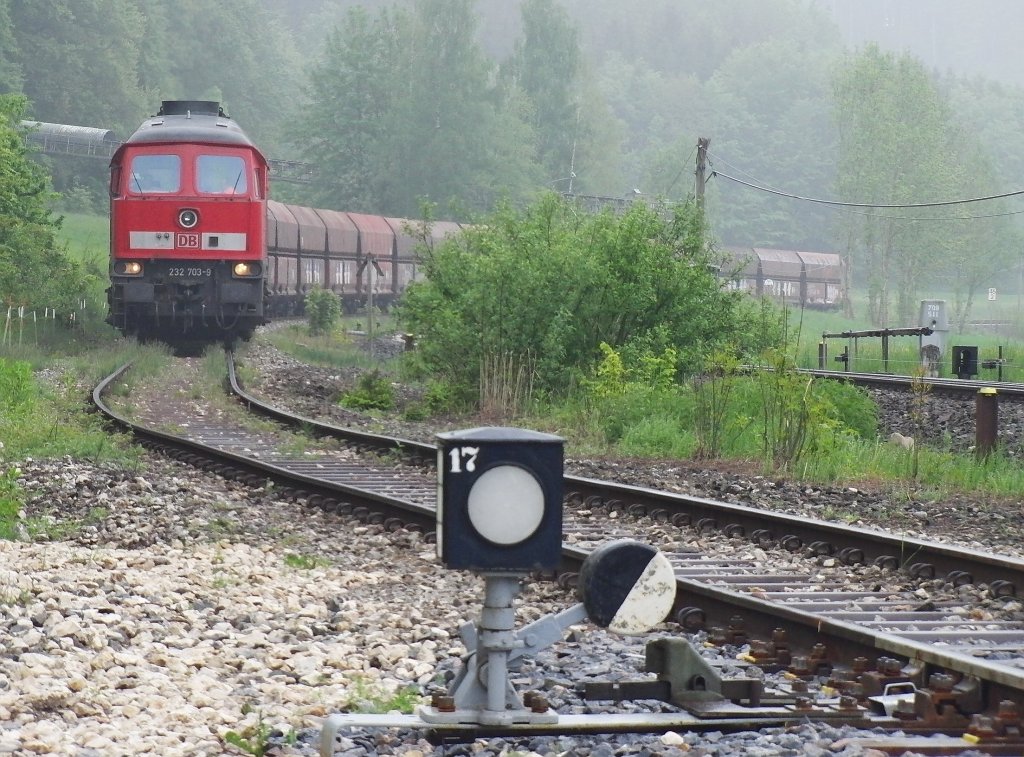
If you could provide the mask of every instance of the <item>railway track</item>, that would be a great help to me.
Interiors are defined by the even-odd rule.
[[[893,374],[837,371],[817,369],[800,369],[800,373],[821,378],[849,381],[862,386],[873,386],[881,388],[892,388],[909,389],[917,382],[927,384],[933,393],[961,397],[971,397],[977,394],[980,389],[987,387],[996,387],[1000,396],[1015,402],[1024,401],[1024,385],[1017,383],[992,380],[969,380],[946,378],[931,378],[917,379],[911,376]]]
[[[566,476],[565,542],[558,579],[568,587],[588,551],[611,538],[630,537],[653,542],[669,555],[676,569],[678,591],[672,621],[712,643],[747,648],[746,662],[786,674],[794,683],[772,694],[773,717],[782,723],[797,717],[842,719],[925,733],[969,731],[989,753],[1020,753],[1024,747],[1017,734],[1024,695],[1024,626],[1009,609],[1003,616],[983,619],[954,612],[953,594],[966,589],[1012,608],[1019,587],[1024,587],[1024,561],[884,533],[795,518],[708,500]],[[270,434],[219,420],[190,418],[176,433],[136,424],[107,406],[102,395],[122,373],[114,373],[93,391],[96,405],[135,433],[142,443],[252,483],[274,482],[279,489],[320,506],[393,528],[433,529],[436,488],[432,446],[317,423],[314,419],[295,417],[245,392],[229,364],[231,388],[248,407],[319,436],[343,441],[335,452],[288,453],[267,440]],[[897,715],[869,715],[865,697],[882,693],[889,684],[913,684],[918,692]],[[875,585],[879,573],[900,571],[902,590],[880,594]],[[924,585],[947,585],[949,599],[921,598]],[[788,569],[766,569],[772,554],[791,556]],[[752,704],[741,686],[733,691],[735,704]],[[408,460],[398,469],[383,462],[383,456]],[[740,721],[753,717],[740,706],[730,715]],[[163,427],[183,424],[170,418]]]

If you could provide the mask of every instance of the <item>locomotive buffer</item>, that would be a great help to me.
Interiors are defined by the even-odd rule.
[[[509,679],[509,664],[561,640],[567,627],[588,620],[619,634],[640,635],[664,619],[675,598],[675,571],[666,557],[650,546],[625,540],[603,545],[587,558],[580,575],[581,603],[515,630],[513,603],[525,578],[536,571],[556,571],[561,560],[562,518],[563,440],[558,436],[511,428],[478,428],[439,434],[438,459],[437,553],[446,568],[474,571],[485,578],[485,596],[479,622],[466,624],[459,630],[468,652],[445,696],[435,696],[431,705],[419,707],[415,715],[333,714],[326,719],[321,732],[321,755],[332,755],[338,730],[353,727],[421,727],[442,735],[474,736],[489,733],[646,730],[636,716],[596,715],[558,716],[539,695],[523,701]],[[684,726],[694,722],[692,716],[674,715],[662,725]]]

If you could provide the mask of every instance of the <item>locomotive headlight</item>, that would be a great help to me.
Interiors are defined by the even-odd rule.
[[[142,263],[137,261],[126,261],[118,264],[115,269],[115,272],[124,275],[136,276],[141,274],[143,269]]]
[[[194,228],[198,223],[199,218],[197,210],[187,208],[181,210],[178,215],[178,221],[179,225],[186,229]]]
[[[243,262],[236,262],[233,267],[233,274],[238,277],[247,277],[258,276],[260,272],[260,267],[257,263]]]

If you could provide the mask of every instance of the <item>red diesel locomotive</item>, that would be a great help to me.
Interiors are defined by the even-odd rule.
[[[235,122],[226,116],[215,101],[165,101],[157,115],[145,121],[112,156],[110,183],[110,285],[108,289],[108,321],[125,334],[175,343],[229,341],[248,337],[264,320],[264,277],[266,268],[267,160]]]

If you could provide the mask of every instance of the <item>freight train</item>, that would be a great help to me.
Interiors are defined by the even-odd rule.
[[[268,199],[268,162],[238,125],[212,101],[165,101],[156,116],[147,120],[113,153],[110,166],[110,255],[107,321],[125,334],[179,345],[226,342],[247,338],[271,317],[301,313],[306,295],[316,287],[336,293],[348,312],[369,305],[387,310],[418,273],[417,243],[438,241],[462,228],[454,222],[434,222],[428,227],[410,220],[288,205]]]
[[[840,254],[750,247],[728,247],[721,250],[719,256],[718,275],[726,280],[728,288],[775,300],[783,304],[826,310],[838,308],[842,305],[846,289],[846,274],[844,260]]]
[[[433,222],[428,226],[412,220],[290,205],[268,199],[268,161],[234,121],[212,101],[165,101],[157,115],[145,121],[113,154],[110,165],[110,258],[107,321],[125,334],[184,346],[246,339],[267,319],[302,313],[306,296],[316,287],[336,294],[347,312],[368,306],[387,310],[419,274],[418,244],[434,244],[464,228],[453,222]],[[837,254],[730,247],[724,251],[719,272],[728,287],[807,306],[829,308],[840,303],[844,289],[843,261]]]
[[[267,219],[268,268],[267,273],[267,315],[271,317],[301,313],[306,295],[316,287],[336,294],[348,313],[367,306],[387,310],[398,299],[409,283],[419,276],[421,268],[417,248],[420,244],[433,245],[460,231],[463,226],[451,221],[435,221],[428,225],[414,220],[304,207],[269,201]]]

